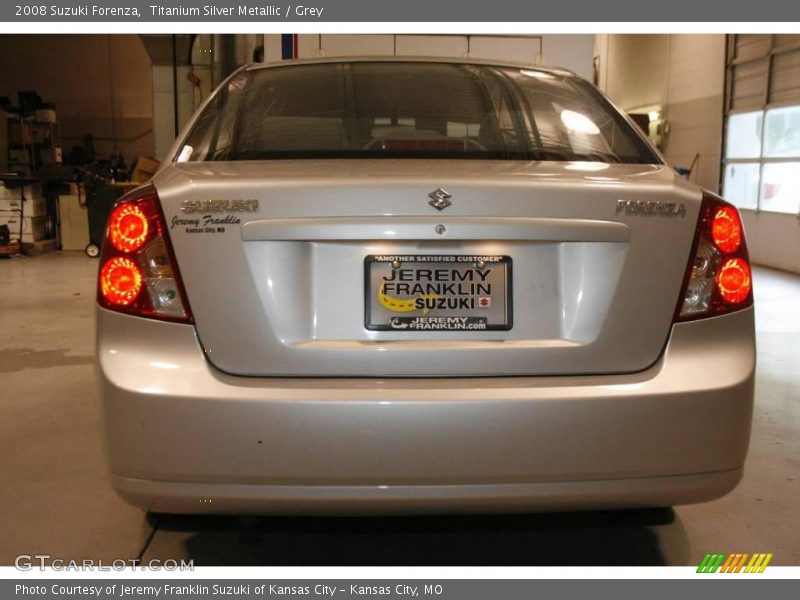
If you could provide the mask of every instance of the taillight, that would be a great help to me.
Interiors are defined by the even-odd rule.
[[[735,208],[731,206],[721,206],[715,210],[711,223],[711,234],[712,240],[717,248],[726,253],[734,253],[739,247],[742,240],[742,229],[738,214]]]
[[[744,258],[736,257],[725,260],[720,268],[715,280],[721,296],[727,302],[731,304],[739,304],[747,300],[751,292],[752,286],[749,266]]]
[[[148,185],[122,197],[115,205],[110,214],[102,247],[98,280],[98,303],[105,308],[144,317],[191,323],[191,316],[155,188]]]
[[[137,298],[142,286],[142,277],[141,270],[131,259],[121,256],[117,256],[105,262],[100,273],[100,293],[110,303],[117,306],[124,306],[129,304]]]
[[[737,209],[716,196],[707,193],[703,199],[691,256],[688,264],[676,315],[676,321],[683,321],[723,314],[744,308],[752,305],[752,277],[742,224]]]
[[[131,252],[140,248],[146,240],[149,229],[147,217],[140,207],[134,204],[126,204],[117,207],[112,213],[108,225],[108,237],[117,250],[124,252]]]

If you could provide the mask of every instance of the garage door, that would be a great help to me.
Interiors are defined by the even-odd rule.
[[[723,188],[725,196],[742,209],[791,214],[800,214],[800,182],[795,175],[800,169],[800,35],[749,34],[728,36],[727,63],[725,165]]]

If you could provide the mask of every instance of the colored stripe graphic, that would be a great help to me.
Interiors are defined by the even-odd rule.
[[[726,555],[724,553],[720,553],[717,558],[716,562],[713,566],[712,570],[709,572],[716,573]]]
[[[761,556],[760,554],[753,554],[753,555],[747,566],[744,571],[745,573],[749,573],[758,566],[760,562]]]
[[[711,555],[707,553],[704,557],[697,569],[696,573],[704,573],[705,571],[706,566],[710,559]]]
[[[749,573],[762,573],[771,559],[773,555],[769,554],[762,553],[760,554],[754,554],[753,557],[747,567],[746,567],[744,572]]]
[[[743,554],[736,555],[739,557],[734,566],[733,571],[735,574],[742,570],[745,562],[750,555],[746,552]]]
[[[696,571],[698,573],[737,573],[741,572],[746,573],[763,573],[773,557],[773,553],[756,553],[752,554],[744,553],[735,553],[731,554],[719,553],[706,553]]]
[[[740,571],[743,566],[749,555],[747,553],[743,553],[740,558],[735,568],[734,572],[737,573]]]
[[[726,556],[724,553],[715,553],[713,554],[706,554],[696,572],[701,573],[715,573]]]
[[[732,567],[734,563],[735,565],[736,560],[739,555],[737,554],[730,554],[725,562],[722,566],[721,571],[723,573],[732,572]]]
[[[772,553],[768,553],[758,572],[759,573],[763,573],[771,559],[772,559],[773,555]]]
[[[758,554],[753,554],[749,562],[745,568],[744,571],[745,573],[749,573],[752,567],[756,561],[759,556]]]

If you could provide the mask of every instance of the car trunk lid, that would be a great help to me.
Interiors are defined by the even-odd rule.
[[[655,363],[667,341],[691,246],[701,194],[665,166],[509,161],[372,159],[214,162],[174,164],[161,171],[155,180],[201,343],[211,363],[226,373],[254,376],[490,376],[616,373],[642,370]],[[510,303],[489,299],[510,312],[492,316],[502,327],[485,330],[415,330],[370,327],[376,309],[381,276],[391,276],[393,258],[403,258],[401,266],[421,267],[411,260],[468,257],[467,274],[456,275],[446,264],[434,263],[429,279],[441,268],[444,277],[476,278],[478,260],[501,258],[509,265],[494,289],[502,286]],[[368,286],[374,256],[389,262]],[[440,210],[430,204],[444,193],[450,205]],[[396,316],[421,315],[399,311]]]

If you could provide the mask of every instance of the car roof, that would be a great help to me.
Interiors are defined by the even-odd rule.
[[[376,62],[437,63],[473,65],[485,65],[489,66],[519,68],[538,71],[558,76],[569,77],[579,77],[573,72],[565,68],[546,67],[518,62],[504,61],[492,59],[482,59],[467,57],[404,56],[339,56],[329,57],[286,60],[268,63],[252,63],[243,67],[247,70],[256,70],[278,68],[299,65],[363,62]]]

